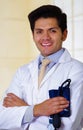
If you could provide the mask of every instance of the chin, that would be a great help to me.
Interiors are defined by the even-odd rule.
[[[46,57],[52,54],[50,53],[42,53],[43,56]]]

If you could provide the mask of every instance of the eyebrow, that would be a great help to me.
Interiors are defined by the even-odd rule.
[[[60,27],[52,27],[48,28],[48,30],[54,29],[58,29]],[[34,30],[44,30],[41,28],[34,28]]]
[[[49,30],[54,29],[58,29],[60,27],[53,27],[49,28]]]

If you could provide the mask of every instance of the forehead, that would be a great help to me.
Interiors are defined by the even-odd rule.
[[[36,20],[35,24],[35,28],[44,27],[44,28],[50,26],[50,27],[53,26],[55,27],[58,26],[58,22],[56,18],[40,18]]]

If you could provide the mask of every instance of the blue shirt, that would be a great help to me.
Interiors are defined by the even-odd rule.
[[[63,53],[64,51],[63,47],[62,49],[46,57],[45,57],[41,55],[40,54],[39,61],[39,67],[38,65],[39,70],[40,70],[42,62],[42,61],[44,58],[48,58],[51,62],[47,67],[46,72],[47,72],[56,64]]]

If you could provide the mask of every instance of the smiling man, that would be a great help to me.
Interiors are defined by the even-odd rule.
[[[67,30],[65,29],[63,33],[60,27],[59,27],[57,19],[53,18],[41,18],[37,20],[36,19],[35,26],[33,34],[33,38],[36,44],[36,45],[43,56],[45,56],[45,57],[54,53],[58,51],[62,48],[62,43],[66,38],[67,34]]]
[[[5,96],[0,104],[0,129],[11,129],[11,130],[16,128],[22,130],[54,130],[53,122],[50,121],[50,117],[53,115],[57,115],[58,114],[60,116],[60,112],[67,111],[70,106],[71,114],[72,115],[65,117],[65,115],[61,117],[61,124],[58,129],[59,130],[82,130],[83,114],[83,63],[80,62],[75,59],[72,58],[69,53],[68,50],[62,47],[63,42],[66,40],[67,34],[67,18],[66,14],[62,12],[62,11],[59,7],[52,5],[44,5],[40,7],[31,12],[28,16],[33,37],[33,39],[36,45],[40,52],[40,55],[33,61],[28,64],[23,66],[18,69],[10,85],[10,86],[6,92]],[[70,101],[68,101],[66,97],[59,96],[53,98],[49,98],[49,90],[53,90],[57,91],[63,82],[67,80],[67,79],[71,79],[70,90]],[[46,68],[45,75],[39,86],[38,85],[38,79],[40,71],[42,67],[43,61],[43,59],[49,59],[50,61]]]

